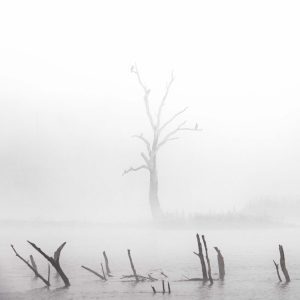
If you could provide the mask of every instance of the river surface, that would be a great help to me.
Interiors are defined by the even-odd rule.
[[[208,245],[213,277],[218,278],[217,256],[213,246],[219,246],[225,259],[226,275],[224,282],[216,280],[213,285],[183,281],[187,277],[201,277],[199,258],[192,253],[197,250],[196,230],[176,230],[153,228],[106,227],[98,225],[83,226],[77,224],[58,226],[36,224],[36,226],[31,225],[2,227],[0,239],[0,299],[28,299],[32,300],[51,299],[145,299],[168,299],[241,300],[246,299],[277,300],[300,299],[300,230],[296,228],[279,229],[231,230],[198,230],[199,234],[205,234]],[[35,279],[31,270],[13,254],[10,244],[14,245],[19,254],[26,258],[33,254],[40,271],[46,278],[47,264],[44,258],[29,245],[26,240],[34,242],[46,252],[51,255],[62,242],[66,241],[67,243],[61,254],[61,264],[72,285],[68,288],[60,288],[64,285],[56,275],[55,270],[51,269],[51,289],[45,288],[40,280]],[[161,282],[144,282],[138,283],[120,280],[121,275],[132,274],[127,254],[127,249],[131,249],[133,260],[138,273],[144,275],[151,274],[159,279],[161,270],[168,275],[172,290],[171,294],[152,294],[151,285],[155,286],[157,290],[161,290]],[[272,259],[279,261],[278,243],[284,246],[287,265],[292,281],[288,284],[279,284]],[[107,252],[111,270],[114,276],[105,282],[80,267],[84,265],[100,272],[100,263],[104,261],[102,254],[103,249]]]

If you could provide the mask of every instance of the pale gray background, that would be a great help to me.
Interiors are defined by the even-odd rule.
[[[152,90],[151,104],[157,104],[172,70],[176,78],[166,107],[170,115],[185,106],[191,107],[186,116],[192,123],[197,122],[204,132],[186,134],[182,139],[166,146],[159,157],[160,196],[163,209],[172,212],[217,212],[238,211],[249,201],[258,201],[267,197],[279,199],[298,199],[300,175],[300,123],[299,82],[300,76],[299,1],[123,1],[2,1],[0,7],[0,218],[5,219],[117,221],[150,217],[147,200],[147,174],[142,172],[121,176],[124,169],[140,162],[139,152],[142,146],[131,135],[150,131],[145,115],[142,99],[142,92],[130,70],[131,63],[137,62],[142,76]]]

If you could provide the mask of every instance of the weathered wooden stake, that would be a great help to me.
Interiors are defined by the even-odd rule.
[[[170,295],[171,292],[170,283],[168,281],[168,292]]]
[[[163,295],[165,292],[165,283],[163,279],[162,281],[162,289]]]
[[[286,282],[290,282],[290,277],[288,271],[286,267],[285,258],[283,247],[282,245],[279,245],[280,259],[280,263],[281,269],[284,275]]]
[[[219,249],[217,248],[219,247],[214,247],[215,251],[216,249],[218,262],[219,274],[219,278],[220,280],[224,280],[225,274],[225,268],[224,259]]]

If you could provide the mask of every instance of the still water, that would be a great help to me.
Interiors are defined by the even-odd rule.
[[[182,299],[241,300],[246,299],[277,300],[300,299],[300,232],[299,228],[241,230],[237,229],[229,230],[176,230],[153,228],[106,227],[98,225],[37,225],[31,225],[2,227],[0,239],[0,299],[28,299],[32,300],[49,299],[146,299]],[[47,270],[47,262],[25,240],[33,241],[48,254],[52,254],[63,241],[67,243],[61,254],[61,264],[72,285],[69,289],[62,288],[62,282],[56,275],[55,270],[51,268],[51,289],[45,288],[40,280],[35,279],[31,270],[13,254],[10,244],[14,245],[19,254],[26,258],[33,254],[40,271],[46,278]],[[192,253],[198,249],[195,236],[197,232],[206,236],[212,268],[213,277],[218,278],[217,256],[213,247],[218,246],[221,250],[225,260],[226,273],[225,282],[215,281],[212,286],[198,282],[181,281],[186,277],[201,277],[199,258]],[[137,272],[142,275],[150,274],[159,278],[161,270],[168,275],[171,284],[172,294],[160,294],[152,295],[151,284],[160,290],[160,283],[138,283],[119,280],[122,275],[131,274],[130,264],[127,255],[127,249],[131,249],[132,256]],[[272,259],[279,261],[278,243],[284,246],[287,265],[292,281],[288,284],[279,284]],[[111,270],[114,276],[105,282],[80,267],[84,265],[100,272],[100,263],[104,261],[102,254],[103,249],[107,252]]]

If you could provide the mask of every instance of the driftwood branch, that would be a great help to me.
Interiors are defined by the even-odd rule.
[[[213,284],[213,281],[211,273],[211,267],[209,258],[208,254],[208,250],[206,242],[205,237],[206,236],[202,235],[202,238],[206,254],[206,259],[208,270],[208,277],[211,284]]]
[[[284,275],[286,282],[290,282],[290,277],[288,271],[286,267],[285,256],[284,252],[283,247],[282,245],[279,245],[280,259],[280,263],[281,269]]]
[[[21,260],[34,272],[35,276],[43,281],[45,285],[49,287],[50,286],[49,275],[48,273],[48,280],[43,277],[37,270],[37,268],[35,262],[34,265],[30,265],[30,263],[28,262],[20,255],[18,253],[15,249],[13,245],[11,245],[11,247],[17,257]]]
[[[218,262],[219,274],[219,279],[222,280],[224,279],[225,275],[225,268],[224,259],[222,255],[220,249],[219,251],[218,247],[214,247],[215,251],[216,249]]]
[[[68,287],[70,286],[70,282],[68,278],[63,271],[60,265],[60,256],[61,252],[64,247],[66,243],[65,241],[56,251],[55,250],[54,257],[51,257],[49,256],[33,243],[29,241],[27,241],[30,245],[44,257],[55,269],[62,279],[66,287]]]
[[[282,281],[279,271],[279,264],[276,263],[274,259],[273,262],[275,266],[277,275],[277,276],[280,282],[282,282]]]
[[[86,270],[90,272],[100,278],[105,281],[106,279],[106,278],[97,272],[87,267],[82,265],[81,267]]]

